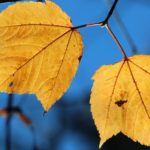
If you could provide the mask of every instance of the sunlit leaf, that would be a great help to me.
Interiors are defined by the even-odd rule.
[[[0,92],[17,93],[25,93],[36,94],[36,95],[42,104],[45,110],[47,111],[53,103],[61,97],[68,88],[75,74],[79,64],[79,60],[82,54],[82,50],[83,46],[81,36],[77,31],[72,29],[72,25],[69,18],[57,5],[52,2],[41,3],[39,2],[20,2],[22,3],[17,3],[9,7],[4,11],[0,15]]]
[[[129,137],[133,140],[145,145],[150,145],[150,56],[146,55],[138,55],[131,57],[127,60],[123,60],[113,65],[107,65],[100,68],[95,74],[93,78],[94,80],[94,85],[92,90],[91,101],[91,109],[96,126],[100,134],[101,141],[101,145],[108,139],[120,132],[121,132]]]

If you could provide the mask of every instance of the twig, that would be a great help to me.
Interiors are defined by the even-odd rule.
[[[130,34],[122,20],[120,16],[117,11],[118,10],[114,10],[113,14],[116,20],[116,21],[122,32],[130,47],[133,54],[137,54],[138,52],[138,50],[131,36],[130,35]],[[108,5],[111,5],[112,4],[112,0],[105,0]]]
[[[128,60],[128,58],[124,50],[119,41],[113,32],[108,24],[108,22],[113,13],[118,1],[119,0],[115,0],[109,12],[108,13],[108,14],[104,21],[100,22],[90,23],[92,24],[86,24],[74,27],[72,27],[73,31],[75,29],[83,28],[84,27],[97,26],[98,25],[102,27],[105,26],[108,31],[113,38],[116,43],[118,46],[121,52],[122,53],[125,60]]]
[[[0,3],[11,2],[16,2],[20,0],[0,0]]]
[[[103,26],[104,25],[108,23],[108,21],[112,15],[117,4],[118,0],[115,0],[107,16],[103,22]]]
[[[105,25],[105,26],[108,31],[118,46],[121,51],[123,55],[125,60],[128,60],[128,58],[123,48],[115,35],[108,24]]]
[[[72,29],[77,29],[87,27],[100,25],[101,26],[105,26],[108,22],[113,13],[114,10],[117,4],[118,0],[115,0],[113,4],[106,17],[104,21],[100,22],[96,22],[88,24],[84,24],[79,26],[72,27]]]
[[[1,0],[0,3],[11,2],[16,2],[21,0]],[[37,0],[37,2],[43,2],[43,0]]]
[[[12,113],[10,112],[8,112],[8,115],[6,119],[6,139],[5,137],[6,145],[6,150],[11,150],[11,125]],[[11,110],[13,101],[13,96],[11,93],[8,98],[7,110],[9,110],[7,111]]]

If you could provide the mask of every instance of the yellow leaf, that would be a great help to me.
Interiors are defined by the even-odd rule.
[[[126,135],[135,141],[137,141],[145,145],[150,145],[150,56],[142,55],[138,55],[131,57],[127,60],[123,60],[113,65],[109,65],[101,67],[95,74],[93,78],[95,82],[92,89],[91,102],[90,100],[91,105],[91,109],[95,123],[100,135],[101,142],[100,146],[108,139],[120,132]]]
[[[42,104],[46,112],[52,104],[62,96],[69,86],[75,74],[79,64],[79,60],[82,54],[82,50],[83,46],[81,36],[77,31],[72,29],[72,25],[69,18],[57,5],[52,2],[41,3],[39,2],[23,2],[15,4],[9,7],[4,11],[0,15],[0,92],[17,93],[25,93],[36,94],[36,95]]]

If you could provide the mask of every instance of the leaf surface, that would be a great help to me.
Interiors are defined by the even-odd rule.
[[[25,93],[36,94],[36,95],[42,104],[45,110],[47,111],[53,103],[61,97],[68,88],[77,70],[79,63],[79,58],[81,57],[82,53],[83,46],[81,37],[79,33],[75,30],[71,29],[72,25],[70,19],[57,5],[52,2],[41,3],[39,2],[18,2],[0,13],[0,92],[17,93]]]
[[[132,57],[127,60],[123,60],[113,65],[108,65],[104,66],[97,70],[93,77],[94,81],[94,85],[93,85],[90,103],[91,103],[91,109],[92,113],[95,123],[100,135],[101,141],[100,146],[108,139],[117,134],[121,132],[129,137],[133,140],[145,145],[150,145],[150,55],[137,55]]]

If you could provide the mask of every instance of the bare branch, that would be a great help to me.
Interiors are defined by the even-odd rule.
[[[108,24],[106,24],[106,29],[107,29],[109,33],[112,37],[118,46],[124,58],[124,60],[128,60],[128,58],[122,46],[117,38],[113,32]]]
[[[114,10],[117,4],[118,0],[115,0],[113,4],[106,17],[104,21],[100,22],[96,22],[88,24],[79,25],[79,26],[72,27],[72,30],[86,27],[95,26],[100,25],[101,26],[105,26],[108,22],[113,13]]]
[[[9,113],[6,119],[6,136],[5,140],[6,142],[6,150],[10,150],[11,148],[11,127],[12,113]],[[8,99],[7,107],[8,109],[12,107],[13,101],[13,96],[11,93],[8,98]]]
[[[139,53],[138,52],[138,50],[131,36],[130,35],[130,34],[122,20],[118,12],[117,13],[117,9],[116,11],[115,9],[113,14],[116,20],[116,21],[118,24],[122,32],[125,37],[125,38],[127,41],[130,47],[133,54]],[[109,6],[112,5],[112,0],[105,0],[105,1]]]
[[[0,0],[0,3],[11,2],[16,2],[20,0]]]
[[[114,11],[117,4],[118,0],[115,0],[110,10],[111,11],[109,11],[107,16],[103,22],[103,25],[105,25],[109,22],[108,21],[112,15]]]

